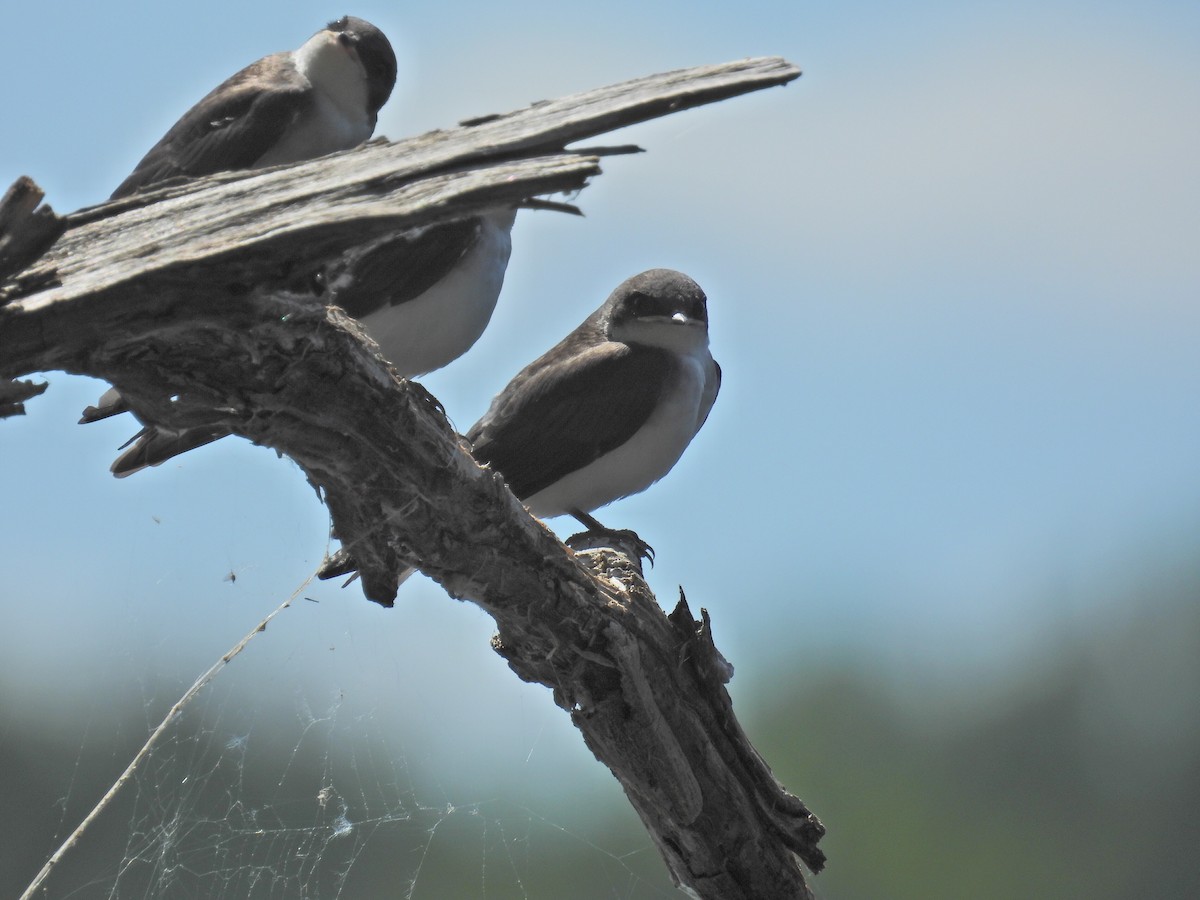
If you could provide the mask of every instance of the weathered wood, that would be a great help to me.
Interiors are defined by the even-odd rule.
[[[489,161],[511,160],[554,154],[592,156],[635,149],[628,146],[564,153],[565,146],[610,130],[796,79],[800,69],[776,57],[681,70],[642,78],[544,103],[456,129],[439,130],[399,142],[376,141],[363,147],[300,164],[249,173],[230,173],[170,186],[81,211],[67,217],[68,231],[50,253],[24,276],[33,283],[55,278],[62,285],[36,295],[41,303],[105,289],[117,280],[129,280],[175,265],[193,263],[235,249],[244,253],[272,243],[329,238],[344,245],[399,228],[390,208],[391,191],[413,179]],[[0,304],[28,292],[5,288],[0,278]],[[435,192],[425,200],[431,210],[440,202]],[[546,186],[539,193],[573,188]]]
[[[736,723],[725,684],[733,671],[714,648],[706,613],[697,624],[682,601],[670,618],[662,612],[629,555],[605,549],[574,553],[524,510],[497,474],[476,465],[435,400],[419,385],[399,379],[350,318],[321,300],[320,268],[383,231],[414,227],[548,192],[579,187],[598,170],[595,156],[558,151],[560,145],[653,115],[788,80],[799,73],[783,61],[749,61],[647,79],[598,91],[398,145],[383,144],[285,169],[173,187],[69,216],[67,231],[45,258],[8,285],[8,303],[0,306],[0,379],[54,368],[104,377],[118,386],[142,418],[168,426],[212,425],[288,454],[323,495],[344,545],[355,555],[367,596],[390,605],[398,571],[415,564],[457,597],[474,601],[496,619],[494,646],[521,678],[549,686],[595,754],[620,780],[678,883],[698,898],[810,898],[802,866],[821,868],[821,822],[777,782]]]
[[[48,383],[36,383],[24,380],[14,380],[10,381],[0,380],[0,418],[25,414],[24,402],[44,392],[48,388]]]
[[[21,271],[41,257],[65,230],[68,224],[47,205],[41,205],[44,193],[28,176],[21,176],[0,199],[0,284]]]
[[[514,205],[535,194],[581,189],[600,170],[595,158],[566,153],[381,184],[370,182],[349,186],[323,177],[324,191],[294,202],[290,173],[283,169],[263,178],[207,187],[98,219],[72,220],[67,232],[41,261],[21,275],[43,286],[0,306],[0,377],[52,369],[105,377],[99,357],[123,338],[130,323],[152,314],[160,318],[185,304],[212,304],[209,294],[246,292],[248,284],[288,292],[316,290],[313,279],[324,269],[372,238],[502,205]],[[106,345],[75,340],[59,327],[99,329],[113,339]],[[181,279],[196,281],[191,290],[174,290]],[[140,306],[132,297],[146,296],[151,308]],[[247,192],[244,184],[259,184]]]

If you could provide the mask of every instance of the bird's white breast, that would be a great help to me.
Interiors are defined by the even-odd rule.
[[[414,377],[442,367],[467,352],[483,333],[495,309],[511,250],[511,230],[516,210],[503,208],[483,215],[479,240],[447,275],[415,299],[368,314],[359,321],[380,347],[383,354],[403,377]]]
[[[715,398],[716,368],[706,343],[678,356],[676,370],[663,391],[662,399],[644,425],[627,442],[527,499],[524,503],[533,515],[546,518],[564,514],[573,509],[591,511],[622,497],[641,492],[668,473],[678,460],[706,418]]]

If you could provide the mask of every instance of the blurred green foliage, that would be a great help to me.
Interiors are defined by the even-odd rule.
[[[914,687],[842,661],[840,670],[799,668],[762,686],[740,712],[750,735],[782,781],[806,800],[827,825],[828,870],[814,881],[823,898],[1011,898],[1188,898],[1200,895],[1195,859],[1200,842],[1200,603],[1200,578],[1167,578],[1169,596],[1129,603],[1125,619],[1031,656],[1001,675]],[[291,822],[280,788],[285,778],[328,777],[333,758],[322,753],[306,759],[286,740],[268,752],[273,765],[238,764],[223,778],[219,768],[235,748],[194,745],[183,735],[172,758],[154,765],[139,789],[109,812],[52,880],[48,897],[370,897],[403,896],[415,877],[413,897],[588,898],[675,896],[667,875],[633,814],[618,795],[563,797],[559,808],[535,813],[505,793],[466,809],[419,807],[400,798],[372,821],[364,813],[352,839],[304,838],[336,828],[334,804],[317,821],[305,806]],[[113,747],[56,743],[46,733],[3,734],[0,757],[6,813],[0,825],[0,896],[17,896],[87,798],[97,796],[141,741],[137,724]],[[183,785],[200,776],[218,789],[212,813],[197,799],[173,827],[171,802],[188,799]],[[270,822],[245,815],[260,797],[275,799]]]
[[[823,844],[831,863],[815,884],[827,898],[1054,898],[1058,900],[1151,897],[1160,899],[1200,897],[1196,858],[1200,837],[1200,645],[1200,580],[1187,580],[1167,603],[1130,603],[1130,619],[1091,640],[1074,640],[1030,659],[995,683],[940,684],[920,693],[865,680],[850,669],[813,680],[810,672],[795,675],[791,700],[785,688],[752,715],[751,733],[783,782],[805,798],[830,830]]]

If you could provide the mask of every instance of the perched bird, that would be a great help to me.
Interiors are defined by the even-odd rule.
[[[600,307],[567,337],[521,371],[492,402],[488,411],[466,434],[476,459],[501,473],[511,489],[533,515],[548,518],[570,513],[591,531],[607,531],[588,513],[617,499],[643,491],[670,471],[708,416],[720,387],[721,370],[709,352],[707,298],[697,283],[682,273],[667,269],[652,269],[625,280]]]
[[[393,91],[398,63],[388,39],[377,27],[362,19],[346,16],[328,24],[297,49],[266,56],[234,74],[187,111],[151,149],[110,197],[119,199],[173,178],[194,178],[225,171],[246,170],[310,159],[359,145],[373,134],[379,111]],[[81,423],[93,422],[128,410],[117,389],[111,389],[84,411]]]
[[[617,499],[641,492],[669,472],[708,417],[720,387],[721,370],[709,352],[707,300],[702,288],[687,275],[670,269],[652,269],[623,281],[599,308],[564,339],[518,373],[493,400],[486,414],[465,434],[476,460],[498,471],[531,514],[547,519],[569,513],[595,534],[620,536],[632,542],[643,555],[652,557],[652,549],[629,531],[606,529],[589,513]],[[354,572],[352,554],[344,548],[327,560],[317,574],[323,579]],[[401,583],[413,572],[400,573]]]
[[[272,54],[254,62],[219,85],[181,117],[112,194],[114,200],[174,177],[199,177],[224,171],[245,170],[306,160],[359,145],[373,134],[379,111],[393,91],[398,65],[389,41],[377,27],[362,19],[346,16],[327,25],[296,50]]]
[[[474,217],[389,236],[369,249],[351,267],[332,278],[328,301],[345,309],[360,322],[401,377],[411,378],[438,369],[467,352],[484,332],[497,303],[511,250],[510,232],[517,210],[505,207]],[[127,443],[110,468],[114,475],[122,478],[228,435],[224,428],[194,427],[179,430],[148,424]],[[87,407],[81,422],[94,421],[125,410],[124,402],[113,388],[102,397],[99,406],[107,408]]]
[[[379,109],[389,96],[396,77],[396,59],[385,36],[366,21],[347,16],[327,26],[296,51],[267,56],[230,78],[189,111],[148,154],[113,195],[114,199],[177,176],[199,176],[230,169],[245,169],[302,160],[359,144],[372,134]],[[402,377],[416,377],[446,365],[471,348],[487,326],[497,302],[511,251],[511,230],[517,210],[505,207],[477,216],[392,235],[375,241],[345,267],[326,273],[327,299],[358,318]],[[150,425],[137,434],[110,468],[120,478],[226,435],[226,430],[209,428],[173,429]],[[81,422],[96,421],[129,409],[114,388],[84,412]]]

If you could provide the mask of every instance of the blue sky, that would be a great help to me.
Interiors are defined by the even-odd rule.
[[[733,693],[767,690],[795,658],[846,659],[897,678],[987,676],[1043,646],[1131,613],[1115,605],[1136,572],[1195,556],[1200,515],[1200,7],[1183,3],[868,4],[742,3],[719,9],[690,4],[445,4],[435,7],[374,3],[336,9],[309,2],[198,5],[5,3],[2,10],[18,35],[0,60],[6,138],[0,144],[0,182],[30,174],[59,211],[101,201],[175,118],[217,82],[261,54],[296,46],[326,21],[348,11],[374,21],[393,39],[402,78],[376,132],[393,138],[652,72],[755,55],[785,55],[806,72],[792,85],[639,126],[611,139],[639,143],[647,154],[604,161],[604,174],[578,198],[586,219],[522,212],[505,289],[491,327],[471,354],[424,381],[465,430],[512,374],[581,321],[621,279],[650,266],[679,267],[705,286],[724,385],[710,420],[674,472],[652,490],[603,510],[603,522],[635,529],[659,550],[650,582],[666,604],[680,585],[713,615],[716,640],[737,668]],[[84,428],[73,422],[103,386],[57,374],[25,418],[0,422],[6,509],[0,687],[11,724],[48,715],[66,729],[114,704],[169,698],[300,583],[322,558],[328,519],[296,468],[267,450],[228,440],[120,482],[106,468],[134,424],[117,419]],[[421,579],[409,583],[392,612],[369,605],[357,590],[317,584],[238,661],[251,693],[335,692],[412,730],[435,719],[448,737],[428,739],[458,770],[474,768],[450,735],[481,724],[512,750],[513,766],[537,752],[591,764],[544,691],[518,684],[488,649],[489,620]],[[458,703],[472,711],[449,725],[440,718]]]

